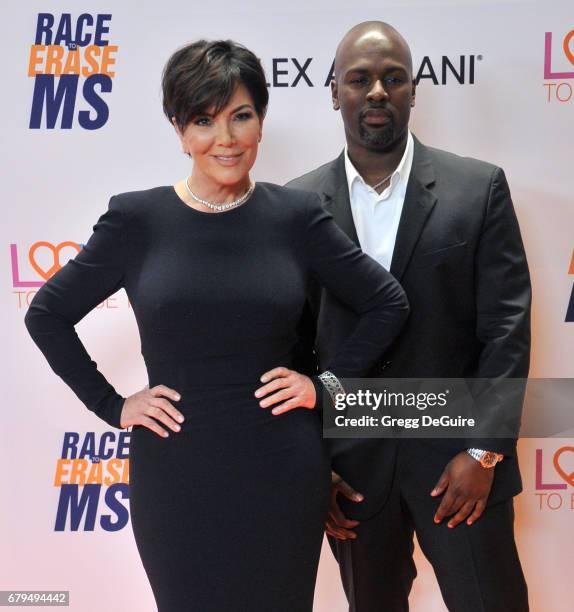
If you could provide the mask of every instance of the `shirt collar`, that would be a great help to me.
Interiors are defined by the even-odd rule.
[[[402,157],[397,167],[391,176],[390,184],[379,196],[380,199],[387,199],[392,193],[398,183],[407,184],[412,166],[414,147],[413,137],[409,129],[407,137],[407,143]],[[372,189],[365,182],[351,161],[348,154],[348,148],[346,145],[344,159],[349,192],[349,196],[352,202],[352,189],[355,182],[359,182],[367,189]]]

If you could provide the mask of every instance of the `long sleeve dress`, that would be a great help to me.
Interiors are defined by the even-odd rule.
[[[321,420],[317,411],[300,408],[276,417],[253,396],[262,373],[276,366],[292,367],[299,321],[312,278],[360,315],[355,331],[327,368],[338,377],[364,376],[399,331],[409,309],[403,291],[393,277],[352,243],[322,207],[317,195],[259,182],[250,200],[223,213],[204,213],[186,205],[170,185],[113,196],[84,248],[39,289],[25,317],[27,329],[53,369],[87,407],[110,425],[119,428],[124,399],[98,370],[73,328],[97,304],[124,287],[136,317],[150,388],[161,383],[179,391],[182,400],[173,404],[186,416],[180,431],[163,438],[142,425],[132,427],[130,449],[130,512],[135,541],[160,611],[237,612],[310,612],[330,488],[330,465],[321,437]]]

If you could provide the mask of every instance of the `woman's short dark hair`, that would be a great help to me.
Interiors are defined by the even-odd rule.
[[[195,117],[208,112],[219,113],[230,101],[238,85],[244,85],[251,96],[257,114],[261,119],[265,115],[269,97],[265,74],[260,61],[250,50],[231,40],[210,41],[200,40],[176,50],[168,61],[162,74],[163,110],[169,121],[174,117],[181,130]]]

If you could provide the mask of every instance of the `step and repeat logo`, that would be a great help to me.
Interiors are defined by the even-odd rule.
[[[573,84],[574,78],[574,28],[565,34],[550,32],[545,32],[544,55],[544,81],[543,86],[546,90],[547,103],[567,103],[572,101],[574,92]]]
[[[563,446],[553,451],[540,448],[536,449],[535,464],[535,495],[538,500],[538,506],[540,511],[554,511],[563,510],[574,511],[574,446]]]
[[[28,250],[28,263],[36,278],[34,280],[22,278],[19,262],[18,249],[18,245],[15,243],[10,244],[10,251],[13,288],[39,287],[52,276],[71,258],[81,251],[82,245],[72,241],[65,241],[56,245],[50,242],[44,241],[37,241],[30,246]]]
[[[474,85],[476,80],[477,63],[483,60],[483,54],[462,54],[456,55],[424,56],[417,66],[413,66],[413,72],[416,83],[429,82],[435,85],[447,85],[453,83],[461,85]],[[334,77],[334,59],[329,69],[324,66],[319,66],[313,57],[302,58],[288,57],[273,57],[267,65],[266,70],[270,77],[267,85],[273,88],[329,86]]]
[[[29,306],[38,289],[70,260],[76,256],[85,245],[81,243],[68,240],[56,244],[48,241],[36,241],[30,247],[15,243],[10,243],[10,264],[12,279],[12,287],[18,310]],[[109,297],[96,307],[96,309],[114,309],[118,308],[119,295]],[[127,307],[131,307],[126,294],[125,301]]]
[[[54,485],[59,491],[54,531],[94,531],[97,527],[102,530],[112,532],[120,530],[129,523],[129,456],[130,432],[123,431],[118,433],[106,432],[99,436],[94,432],[65,432],[61,452],[56,462]]]
[[[565,322],[574,322],[574,282],[571,291],[569,302],[567,306]],[[574,250],[573,250],[569,268],[568,273],[570,276],[574,276]]]
[[[10,244],[10,258],[13,293],[16,297],[18,310],[28,306],[39,288],[60,269],[70,259],[76,256],[84,245],[68,240],[57,244],[46,241],[37,241],[27,248],[21,248],[15,243]]]
[[[38,13],[34,42],[30,48],[28,76],[34,79],[34,85],[29,125],[29,129],[71,129],[76,126],[89,130],[96,130],[105,125],[109,116],[109,108],[106,100],[112,90],[118,46],[110,43],[111,14],[94,14],[84,13],[76,17],[69,13],[56,14]]]

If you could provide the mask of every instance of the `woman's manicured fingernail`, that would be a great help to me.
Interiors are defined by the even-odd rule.
[[[180,423],[184,421],[184,419],[183,415],[179,415],[177,418],[177,419]]]

